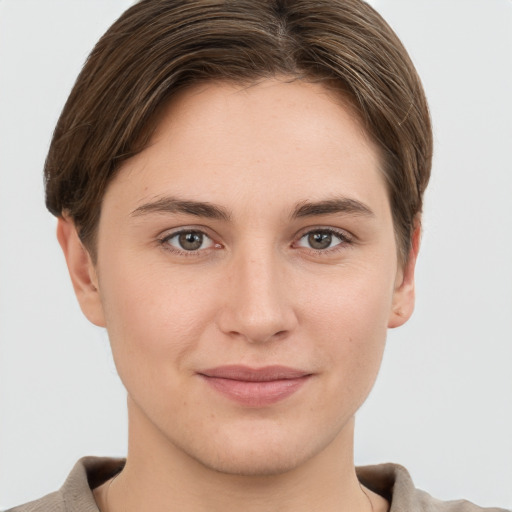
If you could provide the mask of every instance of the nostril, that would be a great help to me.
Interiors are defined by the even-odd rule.
[[[233,330],[228,332],[229,335],[233,337],[239,337],[244,338],[251,342],[265,342],[282,338],[286,337],[288,330],[280,330],[270,334],[266,334],[261,332],[247,332],[247,328],[244,332]]]

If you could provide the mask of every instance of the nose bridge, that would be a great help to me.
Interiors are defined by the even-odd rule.
[[[250,342],[264,342],[290,331],[296,323],[295,313],[292,306],[284,272],[282,259],[271,243],[253,240],[253,243],[243,247],[233,255],[229,270],[229,288],[226,292],[226,301],[221,315],[222,319],[221,328],[224,332],[240,335]]]

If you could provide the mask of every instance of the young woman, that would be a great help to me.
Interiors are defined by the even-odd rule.
[[[442,503],[415,489],[405,468],[394,465],[354,468],[354,416],[372,388],[381,361],[387,330],[407,322],[414,307],[414,269],[419,246],[423,194],[430,175],[432,143],[429,115],[421,84],[406,51],[386,23],[365,3],[358,1],[144,1],[130,8],[102,37],[79,77],[57,125],[45,167],[47,207],[58,217],[58,235],[81,309],[91,322],[107,329],[117,369],[128,393],[129,441],[127,460],[88,458],[79,461],[61,491],[14,510],[155,511],[166,510],[321,511],[481,510],[467,502]]]

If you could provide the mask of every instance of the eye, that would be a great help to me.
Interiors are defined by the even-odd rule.
[[[197,230],[183,230],[167,236],[161,240],[161,244],[166,244],[179,251],[183,251],[190,252],[203,250],[216,246],[212,239],[202,232]]]
[[[320,251],[330,249],[342,244],[350,243],[350,239],[342,233],[331,229],[327,229],[318,229],[305,233],[299,240],[297,244],[298,246]]]

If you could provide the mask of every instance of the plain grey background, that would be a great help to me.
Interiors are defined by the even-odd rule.
[[[387,350],[378,383],[357,417],[356,464],[396,461],[408,467],[417,486],[444,500],[463,497],[484,505],[512,506],[512,167],[510,154],[512,137],[512,2],[508,0],[374,0],[374,4],[402,38],[422,76],[432,110],[436,147],[432,181],[426,198],[424,234],[417,275],[418,301],[413,319],[401,329],[390,332]],[[44,209],[41,172],[52,130],[80,67],[97,39],[131,2],[127,0],[0,0],[0,510],[58,489],[75,461],[84,454],[124,455],[126,443],[125,395],[111,360],[106,333],[88,324],[79,311],[55,236],[55,221]]]

